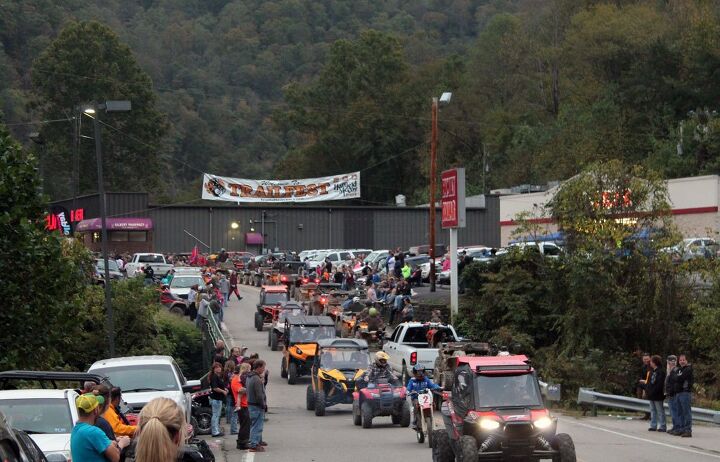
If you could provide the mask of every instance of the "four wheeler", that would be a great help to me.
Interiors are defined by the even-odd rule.
[[[257,305],[257,311],[254,316],[254,325],[257,331],[262,331],[265,323],[271,323],[277,316],[281,308],[281,303],[289,301],[289,295],[285,286],[281,285],[263,286],[261,290],[259,302]]]
[[[365,387],[353,392],[353,421],[355,425],[362,425],[363,428],[371,428],[372,424],[373,418],[379,416],[391,416],[392,424],[398,424],[402,427],[409,427],[411,417],[410,406],[406,398],[407,393],[405,387],[401,385],[399,381],[391,384],[386,380],[378,380],[377,383],[370,383]]]
[[[171,313],[180,315],[182,316],[187,314],[188,308],[188,301],[179,297],[171,292],[165,285],[161,290],[160,295],[160,303],[167,308]]]
[[[327,314],[327,307],[331,302],[335,305],[339,304],[331,294],[335,291],[339,290],[341,284],[325,282],[315,284],[312,293],[308,292],[309,299],[308,304],[308,312],[314,315],[323,315]]]
[[[336,338],[334,324],[328,316],[290,316],[285,321],[283,344],[284,348],[280,374],[282,378],[287,378],[289,385],[295,384],[300,376],[309,374],[317,352],[319,340]]]
[[[554,462],[576,462],[575,446],[570,436],[564,433],[556,434],[557,420],[542,403],[541,392],[535,372],[524,355],[457,357],[451,396],[445,399],[442,408],[446,430],[433,432],[433,460],[472,462],[480,460],[505,461],[515,460],[532,461],[548,459]]]
[[[268,332],[268,345],[272,351],[277,351],[280,345],[284,342],[285,324],[286,319],[290,316],[300,316],[305,314],[305,308],[297,302],[293,301],[282,302],[278,308],[274,310],[272,323]]]
[[[340,320],[340,336],[344,338],[347,337],[354,337],[358,314],[366,307],[361,301],[354,301],[348,308],[343,311]],[[367,328],[367,323],[364,327]]]
[[[279,283],[286,286],[289,293],[294,297],[297,289],[300,287],[303,281],[302,275],[304,271],[304,263],[299,261],[280,261],[274,264],[274,268],[277,268],[279,272]]]
[[[417,417],[416,418],[417,426],[416,431],[416,435],[418,443],[422,444],[427,436],[428,444],[432,449],[433,443],[433,432],[434,428],[433,421],[433,395],[432,390],[426,390],[417,394],[417,402],[413,411]]]
[[[352,404],[355,382],[362,376],[369,365],[368,347],[366,341],[353,339],[338,339],[318,340],[318,351],[311,369],[311,383],[307,388],[307,410],[314,410],[316,416],[324,416],[326,407],[338,404]]]

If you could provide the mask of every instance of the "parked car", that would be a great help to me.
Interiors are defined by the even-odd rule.
[[[168,263],[163,255],[158,253],[135,253],[132,258],[131,261],[126,264],[125,269],[128,277],[132,277],[141,272],[144,267],[149,266],[153,269],[157,276],[164,275],[168,270],[173,269],[173,265]]]
[[[101,285],[105,285],[105,267],[103,258],[95,259],[95,269],[93,278],[95,283]],[[108,264],[109,274],[111,281],[117,281],[123,279],[125,276],[121,271],[116,261],[112,259],[108,259]]]
[[[201,389],[200,380],[187,381],[178,365],[171,356],[144,356],[124,357],[100,360],[91,365],[88,372],[102,375],[108,377],[113,384],[122,388],[124,398],[132,412],[138,412],[151,400],[158,397],[164,397],[172,399],[182,407],[186,413],[186,417],[191,423],[191,394]]]
[[[439,350],[428,343],[428,333],[431,329],[444,335],[444,342],[458,342],[458,336],[453,326],[437,323],[406,322],[398,325],[390,336],[388,341],[384,344],[383,349],[389,356],[388,364],[402,377],[402,382],[406,384],[411,375],[410,370],[417,364],[424,366],[427,373],[431,376]]]
[[[676,245],[671,247],[664,248],[660,251],[672,254],[673,261],[686,261],[698,258],[715,258],[718,254],[720,247],[714,239],[706,237],[693,237],[684,239]]]
[[[337,251],[321,252],[314,257],[312,261],[308,260],[308,267],[312,269],[324,263],[326,258],[331,262],[334,267],[338,267],[344,265],[349,265],[355,257],[351,251],[339,250]]]
[[[202,277],[199,273],[195,275],[184,273],[178,274],[177,271],[169,285],[170,291],[172,294],[182,299],[187,300],[189,292],[191,287],[196,284],[200,287],[204,287],[204,281]]]

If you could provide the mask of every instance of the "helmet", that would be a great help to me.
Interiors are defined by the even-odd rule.
[[[361,302],[360,301],[360,297],[356,296],[351,300],[355,303]]]
[[[412,368],[413,374],[424,374],[425,370],[424,366],[421,365],[421,364],[417,364]]]
[[[378,351],[375,356],[377,361],[383,360],[387,361],[389,359],[389,355],[383,351]]]
[[[373,307],[374,308],[370,308],[368,312],[370,317],[375,317],[379,314],[378,313],[377,309]]]

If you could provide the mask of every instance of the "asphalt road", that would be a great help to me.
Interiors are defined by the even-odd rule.
[[[265,423],[264,438],[269,444],[265,453],[252,453],[236,450],[234,436],[229,436],[229,425],[223,424],[228,434],[224,439],[211,441],[212,447],[223,448],[219,458],[228,462],[271,461],[275,462],[294,461],[310,461],[325,462],[393,460],[398,461],[430,461],[431,454],[427,444],[419,445],[412,430],[391,425],[389,416],[374,419],[372,430],[353,426],[350,405],[328,407],[326,417],[317,417],[305,408],[305,393],[309,378],[301,378],[297,385],[289,385],[279,374],[281,352],[271,352],[267,344],[267,331],[257,332],[253,326],[253,315],[259,292],[256,288],[241,286],[241,292],[245,298],[239,302],[233,298],[225,314],[225,324],[228,336],[234,345],[244,345],[268,362],[270,377],[268,388],[269,420]],[[575,442],[579,462],[633,461],[638,462],[678,461],[689,462],[720,460],[720,428],[708,426],[696,426],[692,439],[647,432],[647,422],[622,420],[614,417],[580,418],[560,416],[559,431],[569,433]]]

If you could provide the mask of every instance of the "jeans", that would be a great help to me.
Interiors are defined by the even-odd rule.
[[[226,398],[226,421],[231,427],[231,433],[236,433],[238,424],[237,419],[237,414],[234,410],[234,404],[232,395],[229,392]]]
[[[263,409],[259,407],[255,406],[249,406],[250,426],[250,441],[249,445],[252,449],[258,446],[262,440],[262,434],[264,423],[264,417],[265,413]]]
[[[677,399],[675,395],[667,397],[667,401],[670,409],[672,424],[671,431],[675,431],[679,430],[680,426],[680,419],[678,415],[677,408]]]
[[[245,449],[249,447],[250,429],[250,419],[248,407],[243,407],[236,412],[238,424],[239,424],[237,440],[237,449]]]
[[[226,307],[229,301],[229,293],[222,293],[223,301],[222,306],[223,308]]]
[[[666,430],[666,418],[663,403],[664,405],[664,401],[649,401],[650,405],[650,412],[651,416],[650,429],[659,429]]]
[[[211,424],[211,434],[216,437],[220,432],[220,420],[222,409],[223,401],[221,400],[210,399],[211,407],[212,411]]]
[[[691,392],[681,392],[676,395],[677,405],[677,411],[681,425],[681,427],[676,429],[683,432],[691,432],[692,430],[691,398]]]

